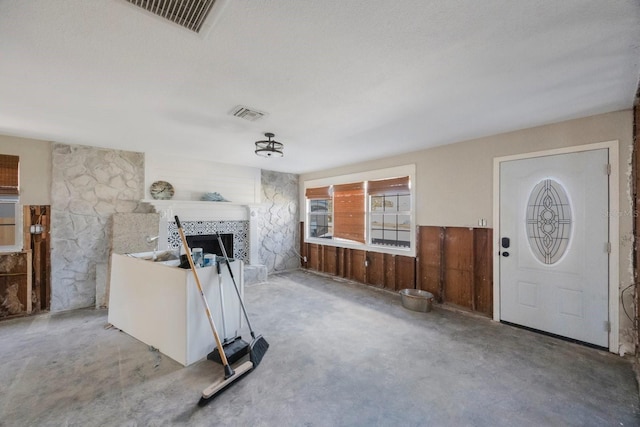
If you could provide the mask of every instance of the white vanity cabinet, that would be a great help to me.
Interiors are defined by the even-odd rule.
[[[167,356],[186,366],[205,358],[215,347],[215,342],[192,271],[120,254],[113,254],[111,260],[110,290],[108,320],[112,325],[146,344],[154,347]],[[215,266],[198,268],[197,272],[210,308],[220,339],[232,338],[239,332],[243,325],[241,308],[226,264],[222,264],[222,293],[224,300],[224,325],[223,321],[219,277]],[[244,292],[243,262],[238,259],[230,263],[233,274],[242,297]]]

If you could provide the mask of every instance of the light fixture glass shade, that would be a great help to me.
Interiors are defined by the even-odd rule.
[[[256,147],[255,152],[257,155],[265,157],[283,157],[283,149],[284,147],[282,143],[271,140],[275,135],[272,133],[267,133],[263,134],[269,139],[268,140],[256,141],[255,144]]]

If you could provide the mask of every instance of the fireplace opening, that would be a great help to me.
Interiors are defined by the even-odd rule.
[[[223,253],[219,245],[216,235],[193,235],[185,237],[190,248],[202,248],[204,253],[210,253],[222,257]],[[234,258],[233,245],[233,233],[222,234],[221,232],[220,237],[229,258]]]

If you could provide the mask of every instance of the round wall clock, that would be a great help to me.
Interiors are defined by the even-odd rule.
[[[168,182],[164,181],[157,181],[152,183],[150,187],[150,193],[153,199],[160,200],[168,200],[172,198],[174,194],[174,189],[172,185]]]

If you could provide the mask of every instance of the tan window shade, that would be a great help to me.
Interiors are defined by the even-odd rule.
[[[5,155],[0,155],[0,194],[7,195],[18,195],[19,193],[18,187],[19,183],[19,174],[18,170],[19,162],[19,156]]]
[[[409,177],[403,177],[371,181],[368,182],[368,194],[372,195],[395,194],[408,193],[410,192],[409,183]]]
[[[333,189],[334,203],[334,237],[342,238],[364,243],[365,241],[365,205],[364,182],[349,184],[335,185]]]
[[[330,199],[331,197],[330,192],[330,188],[331,187],[327,186],[325,187],[311,188],[307,188],[305,192],[305,197],[308,199]]]

